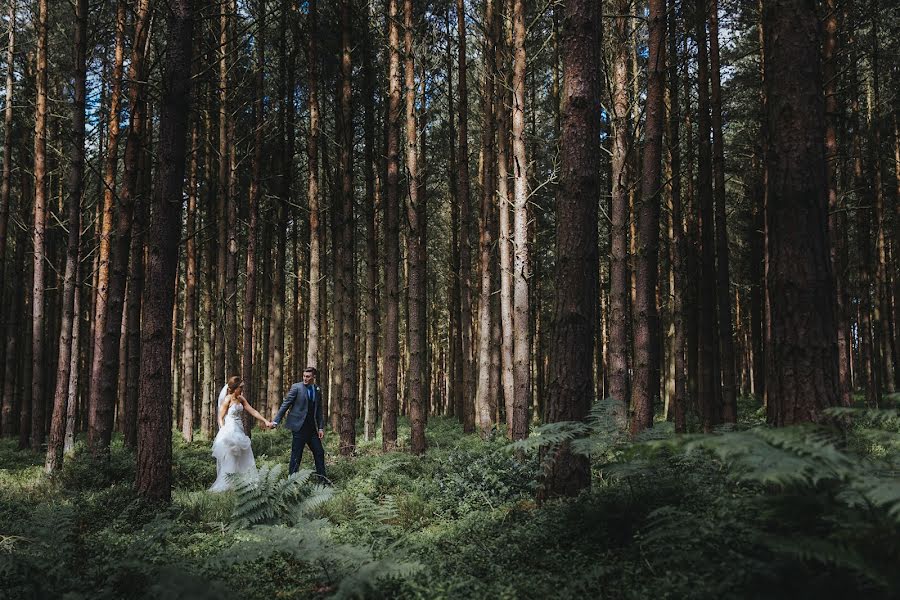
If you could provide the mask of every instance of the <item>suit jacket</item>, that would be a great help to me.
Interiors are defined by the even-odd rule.
[[[324,428],[324,424],[321,391],[318,385],[313,384],[313,392],[312,397],[310,401],[306,387],[303,383],[294,383],[272,422],[279,424],[286,413],[285,427],[292,431],[300,431],[306,419],[308,412],[312,410],[316,430]]]

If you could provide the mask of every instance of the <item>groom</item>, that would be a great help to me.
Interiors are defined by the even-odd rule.
[[[323,445],[321,441],[324,435],[324,424],[321,391],[315,383],[317,371],[312,367],[307,367],[303,373],[303,382],[293,384],[287,396],[273,420],[273,427],[278,426],[287,412],[286,428],[292,431],[292,445],[289,471],[290,475],[297,471],[302,458],[304,446],[308,445],[313,454],[317,474],[321,481],[328,481],[326,477]]]

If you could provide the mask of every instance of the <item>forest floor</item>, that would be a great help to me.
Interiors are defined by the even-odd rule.
[[[160,507],[141,502],[133,489],[134,455],[115,439],[108,464],[98,466],[80,453],[52,480],[43,473],[43,455],[17,450],[13,440],[0,440],[0,598],[431,598],[766,598],[899,597],[900,581],[900,419],[896,410],[846,412],[829,427],[772,430],[759,426],[762,411],[747,400],[737,431],[701,436],[674,436],[668,423],[658,423],[648,442],[609,444],[595,438],[592,488],[575,499],[535,504],[541,466],[534,451],[519,461],[503,440],[486,441],[462,433],[455,419],[433,418],[428,423],[429,451],[421,458],[402,453],[382,456],[380,439],[360,443],[355,458],[338,458],[335,435],[327,436],[328,469],[335,486],[325,491],[285,476],[291,439],[286,431],[253,432],[253,446],[264,482],[219,496],[205,491],[216,476],[208,442],[174,443],[174,489],[172,506]],[[400,437],[409,436],[408,425],[401,423]]]

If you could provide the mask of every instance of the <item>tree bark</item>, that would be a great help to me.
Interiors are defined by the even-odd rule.
[[[598,235],[596,226],[597,218],[601,146],[599,127],[600,119],[599,38],[601,25],[598,3],[582,0],[566,0],[562,39],[564,73],[563,94],[564,101],[561,144],[560,192],[557,201],[557,265],[548,393],[548,422],[580,420],[587,416],[593,393],[592,358],[597,290]],[[564,443],[556,452],[552,465],[545,475],[540,497],[559,495],[573,496],[590,484],[590,467],[586,457],[573,455]]]
[[[5,271],[10,205],[13,141],[14,64],[15,34],[17,24],[16,19],[17,0],[10,0],[9,27],[6,60],[7,69],[6,78],[4,117],[4,128],[2,182],[0,182],[0,294],[5,288]]]
[[[385,229],[385,292],[386,298],[384,350],[384,378],[382,408],[382,424],[383,452],[391,452],[397,447],[397,436],[399,345],[399,187],[400,113],[401,94],[398,9],[397,0],[388,0],[388,24],[389,62],[388,84],[389,90],[386,147],[387,163],[384,225]]]
[[[147,266],[147,282],[142,309],[142,328],[141,399],[139,409],[139,439],[136,478],[136,487],[139,494],[148,499],[168,502],[171,498],[171,478],[172,456],[171,440],[172,406],[168,393],[171,386],[171,336],[170,321],[174,306],[174,290],[181,225],[181,202],[170,201],[182,197],[184,182],[187,124],[191,95],[191,70],[194,4],[191,0],[173,0],[169,3],[166,70],[163,80],[163,92],[160,116],[159,165],[156,175],[149,235],[149,256]]]
[[[60,331],[56,385],[45,469],[49,473],[56,472],[62,464],[73,350],[73,334],[79,323],[75,297],[75,290],[78,276],[81,220],[81,204],[83,189],[85,150],[86,51],[87,43],[87,0],[77,0],[74,7],[75,26],[74,33],[74,63],[73,67],[74,93],[72,125],[73,135],[69,169],[68,236],[62,305],[63,316]]]
[[[109,314],[113,221],[116,196],[116,176],[118,161],[120,103],[122,74],[124,59],[124,35],[126,16],[126,4],[124,0],[118,0],[116,12],[116,36],[111,85],[109,95],[109,109],[105,169],[103,179],[103,207],[100,234],[98,274],[95,295],[92,344],[92,355],[89,390],[89,410],[88,445],[93,455],[97,458],[108,451],[112,432],[115,390],[111,388],[115,380],[104,377],[104,371],[112,357],[105,357],[108,347],[104,345],[107,321]]]
[[[716,269],[716,294],[718,315],[719,353],[720,361],[722,405],[721,412],[722,420],[727,423],[735,423],[737,419],[737,391],[736,387],[734,337],[732,318],[729,251],[726,216],[725,165],[724,150],[718,24],[718,0],[709,0],[709,21],[711,88],[710,96],[713,152],[714,206]]]
[[[629,396],[628,352],[628,193],[630,174],[628,168],[629,126],[627,65],[628,61],[628,15],[630,8],[630,0],[617,0],[614,27],[615,36],[613,66],[612,120],[613,124],[611,224],[612,229],[610,278],[609,395],[616,404],[615,415],[618,427],[625,428],[627,421],[627,403]]]
[[[514,396],[512,404],[512,420],[511,439],[516,440],[528,437],[528,406],[531,393],[531,381],[530,358],[531,349],[529,289],[530,265],[528,197],[528,161],[525,139],[526,32],[524,0],[513,0],[513,72],[512,137],[514,192],[514,232],[513,236],[514,256],[513,287],[514,335]]]
[[[641,187],[641,203],[638,213],[638,240],[636,267],[636,296],[634,334],[634,379],[631,398],[631,431],[633,435],[653,425],[653,413],[659,390],[659,316],[656,301],[656,291],[658,276],[658,250],[661,195],[661,165],[663,125],[665,114],[664,96],[666,7],[665,0],[649,0],[649,31],[645,135]]]
[[[376,179],[375,156],[375,107],[376,97],[375,76],[373,62],[373,36],[369,27],[372,20],[373,3],[366,1],[366,23],[362,62],[363,74],[364,130],[364,173],[366,196],[366,275],[365,296],[366,300],[365,377],[365,440],[370,441],[375,439],[376,433],[378,386],[378,328],[379,324],[378,305],[378,260],[376,218],[380,199]]]
[[[472,345],[471,270],[471,221],[468,135],[468,104],[465,5],[464,0],[457,0],[456,7],[457,16],[458,42],[458,157],[457,167],[458,191],[458,199],[460,215],[460,265],[459,270],[460,292],[460,323],[459,340],[462,356],[462,379],[455,403],[461,410],[459,416],[463,424],[463,432],[470,433],[475,431],[475,415],[474,394],[475,390]]]
[[[307,53],[308,73],[308,92],[309,130],[307,143],[308,165],[308,189],[310,246],[308,335],[306,365],[316,369],[319,362],[321,275],[320,266],[321,244],[319,236],[320,225],[319,208],[319,123],[317,38],[318,34],[317,19],[317,0],[309,0],[309,27]]]
[[[427,388],[426,371],[427,350],[426,345],[427,325],[424,307],[426,281],[425,276],[425,249],[423,243],[424,213],[422,205],[425,201],[420,185],[418,166],[419,151],[417,141],[415,70],[413,55],[413,0],[404,0],[404,37],[406,104],[406,164],[408,181],[407,220],[409,227],[407,238],[407,258],[409,265],[407,282],[409,303],[407,316],[409,325],[409,362],[407,376],[409,387],[409,413],[411,429],[411,453],[422,455],[426,450],[425,430],[425,393]]]
[[[695,7],[695,32],[697,49],[698,95],[698,151],[697,196],[699,205],[700,253],[698,318],[699,336],[698,348],[699,378],[698,398],[704,430],[710,431],[722,422],[722,405],[718,351],[719,345],[716,294],[715,233],[712,170],[711,125],[709,85],[709,71],[706,24],[707,18],[706,0],[698,0]]]
[[[47,131],[48,61],[47,57],[48,37],[48,9],[47,0],[39,0],[38,5],[35,110],[34,165],[34,194],[33,262],[32,313],[32,397],[30,446],[32,450],[40,450],[44,442],[45,428],[45,343],[44,334],[45,268],[47,241],[47,219],[48,213],[46,153]]]
[[[827,192],[824,136],[825,126],[820,50],[819,25],[814,3],[803,0],[776,0],[764,3],[763,22],[765,30],[766,76],[771,143],[769,158],[768,234],[767,247],[769,258],[768,280],[771,305],[771,354],[768,377],[769,391],[768,420],[777,426],[819,420],[822,409],[838,404],[838,369],[833,285],[827,239]]]
[[[848,312],[847,275],[847,224],[846,213],[841,204],[838,186],[838,172],[839,151],[837,129],[841,115],[837,87],[838,68],[837,57],[839,50],[838,31],[839,27],[836,0],[826,0],[824,27],[823,66],[825,105],[825,142],[828,194],[829,228],[832,270],[834,274],[836,304],[839,381],[841,405],[850,406],[851,402],[850,353],[851,349],[850,324]]]
[[[198,229],[196,228],[197,182],[198,124],[195,118],[191,128],[191,156],[187,188],[187,213],[185,255],[185,277],[183,349],[183,360],[184,378],[181,390],[183,411],[181,426],[183,440],[189,442],[193,441],[194,424],[195,378],[194,372],[196,361],[195,338],[196,290],[196,243],[195,239]],[[252,241],[253,232],[249,234]]]
[[[482,192],[480,214],[479,259],[480,278],[477,328],[478,332],[478,375],[475,402],[477,423],[480,435],[484,438],[490,437],[494,416],[490,410],[491,394],[491,341],[492,325],[491,302],[491,251],[493,243],[491,232],[492,205],[495,192],[495,183],[493,178],[494,156],[494,111],[495,33],[493,0],[486,0],[484,23],[485,37],[482,55],[484,63],[481,97],[482,111],[482,144],[481,148]]]

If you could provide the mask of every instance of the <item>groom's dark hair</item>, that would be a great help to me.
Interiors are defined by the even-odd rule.
[[[304,373],[310,372],[314,377],[317,377],[317,372],[316,368],[312,367],[308,367],[304,369]]]

